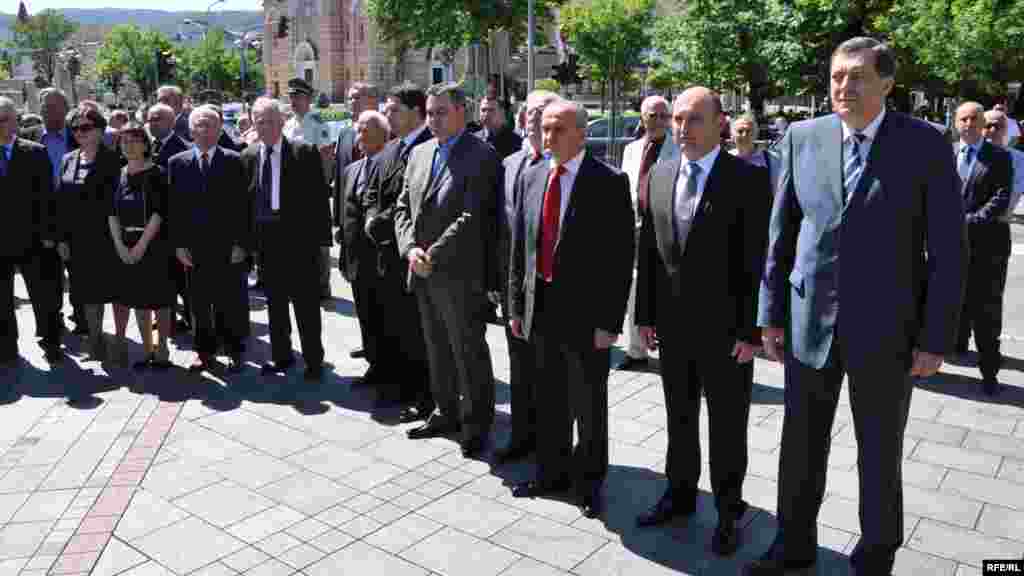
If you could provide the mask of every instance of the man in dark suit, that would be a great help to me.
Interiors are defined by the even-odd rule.
[[[407,291],[408,262],[399,255],[395,235],[394,217],[398,198],[404,186],[404,176],[409,156],[414,148],[430,140],[432,135],[426,124],[426,93],[414,84],[403,84],[393,88],[388,95],[384,109],[394,138],[380,154],[370,187],[375,200],[366,211],[366,232],[376,251],[378,281],[375,301],[378,312],[378,352],[381,365],[391,377],[385,380],[390,384],[377,388],[378,400],[383,404],[398,402],[407,404],[400,413],[400,420],[407,422],[426,419],[435,407],[430,391],[429,374],[419,308],[415,295]]]
[[[195,372],[212,369],[218,344],[222,343],[229,356],[228,371],[235,373],[242,371],[242,357],[248,320],[247,297],[245,257],[251,246],[251,201],[245,188],[246,182],[242,164],[237,153],[219,147],[216,143],[222,123],[216,109],[201,105],[189,115],[194,147],[170,158],[168,164],[171,222],[179,223],[169,228],[178,261],[189,270],[196,358],[188,370]]]
[[[262,142],[248,147],[243,156],[249,180],[249,194],[253,201],[257,245],[262,258],[262,276],[268,301],[272,361],[263,366],[263,374],[286,372],[295,362],[291,347],[291,325],[288,304],[294,308],[305,366],[304,379],[315,382],[322,378],[324,351],[321,339],[321,320],[319,302],[319,260],[322,246],[329,246],[331,241],[329,211],[327,203],[328,192],[319,151],[310,144],[290,141],[283,137],[284,118],[278,100],[259,98],[253,105],[254,124]]]
[[[541,129],[541,120],[544,108],[558,99],[558,95],[549,91],[537,90],[528,95],[526,101],[527,110],[526,139],[524,147],[503,160],[504,184],[499,202],[499,257],[502,296],[501,302],[510,362],[510,387],[511,431],[509,443],[497,453],[497,462],[502,463],[523,458],[535,450],[538,442],[536,392],[537,382],[536,367],[536,357],[532,343],[513,336],[509,325],[511,305],[508,283],[512,243],[519,199],[522,189],[519,185],[524,171],[545,160]]]
[[[480,122],[482,128],[473,134],[495,147],[499,160],[503,160],[512,154],[519,151],[522,147],[523,138],[517,134],[506,122],[506,115],[504,107],[498,99],[486,97],[481,100],[479,112]]]
[[[958,337],[957,354],[966,354],[972,329],[979,356],[978,366],[983,377],[983,388],[986,394],[993,395],[998,391],[997,375],[1002,363],[999,339],[1002,327],[1003,299],[1011,247],[1009,217],[1012,177],[1012,160],[1007,151],[983,139],[981,134],[985,122],[983,106],[975,102],[965,102],[957,108],[955,121],[960,140],[952,145],[961,182],[969,244],[969,261],[966,290]]]
[[[184,95],[180,87],[172,85],[167,85],[157,88],[157,102],[169,106],[174,112],[175,118],[173,126],[174,133],[187,142],[191,143],[192,139],[189,121],[189,112],[184,110]]]
[[[410,439],[442,436],[461,430],[461,449],[465,457],[480,453],[493,425],[495,392],[490,354],[486,340],[483,314],[488,304],[488,294],[497,290],[496,241],[495,226],[500,167],[492,147],[466,133],[466,96],[456,83],[433,85],[427,92],[427,122],[435,138],[412,149],[404,177],[404,188],[397,202],[395,223],[399,252],[410,266],[410,283],[418,298],[429,362],[431,386],[436,409],[424,425],[408,432]]]
[[[709,416],[712,486],[720,519],[712,542],[715,553],[728,556],[737,548],[736,522],[748,508],[741,495],[747,462],[747,429],[752,383],[746,376],[759,342],[759,331],[755,326],[756,304],[766,238],[769,189],[767,174],[722,149],[719,128],[723,115],[718,94],[697,86],[679,94],[674,103],[672,129],[682,154],[655,166],[650,177],[648,211],[644,214],[638,256],[636,321],[642,339],[650,350],[660,345],[661,369],[667,415],[668,441],[666,465],[669,487],[654,508],[636,519],[640,526],[654,525],[695,512],[701,461],[698,428],[702,392],[707,399]],[[680,322],[680,310],[687,310],[687,322]]]
[[[825,490],[825,474],[833,420],[844,375],[849,378],[849,393],[857,439],[861,536],[851,558],[856,575],[889,574],[904,536],[901,469],[903,441],[914,378],[934,375],[954,347],[965,272],[964,214],[955,167],[943,136],[924,122],[884,108],[885,98],[894,85],[896,63],[889,48],[872,38],[855,38],[838,45],[831,58],[831,99],[837,113],[791,125],[780,145],[781,170],[770,219],[768,254],[759,297],[758,321],[766,354],[786,364],[785,408],[779,470],[779,529],[771,549],[747,569],[754,576],[779,575],[814,565],[817,547],[816,519]]]
[[[20,268],[29,292],[37,325],[37,333],[47,361],[54,364],[62,361],[59,309],[53,295],[59,291],[58,266],[43,256],[43,252],[53,252],[56,237],[52,172],[45,146],[17,137],[17,110],[12,99],[0,96],[0,189],[17,193],[8,193],[0,217],[0,329],[0,365],[10,364],[16,359],[18,331],[15,314],[14,283],[15,267]]]
[[[66,122],[69,107],[67,98],[63,92],[55,88],[44,88],[39,94],[40,111],[45,123],[25,130],[20,136],[25,139],[41,144],[45,147],[52,167],[54,188],[56,188],[61,164],[64,155],[78,148],[78,143]],[[65,268],[69,276],[73,273],[71,260],[63,261],[54,248],[43,247],[38,253],[40,269],[53,268],[57,282],[53,286],[54,290],[51,308],[57,316],[58,323],[62,324],[62,313],[65,284],[64,280]],[[87,325],[84,314],[84,309],[75,293],[70,291],[69,282],[69,297],[72,307],[71,321],[76,325],[72,331],[75,335],[88,335]]]
[[[337,200],[341,237],[339,256],[339,268],[343,276],[352,286],[354,302],[363,345],[370,358],[378,358],[378,334],[386,325],[386,318],[377,318],[386,311],[379,299],[379,286],[377,270],[377,251],[366,231],[367,211],[377,200],[369,194],[370,184],[378,168],[376,156],[380,153],[387,141],[390,129],[386,118],[378,112],[369,110],[361,113],[355,124],[356,144],[362,158],[345,167],[337,187],[342,195]],[[360,379],[362,384],[371,385],[379,382],[386,369],[383,362],[374,362]]]
[[[343,179],[343,171],[348,165],[362,157],[361,153],[356,145],[356,134],[354,127],[341,129],[335,146],[332,194],[334,204],[333,225],[340,227],[341,223],[340,205],[338,199],[343,198],[340,186]],[[373,85],[362,83],[354,83],[347,94],[353,117],[357,119],[364,110],[377,110],[377,88]],[[365,358],[372,368],[377,361],[374,350],[367,350],[367,344],[363,341],[363,348],[352,350],[349,355],[353,358]],[[342,231],[338,230],[336,239],[340,244]],[[321,270],[321,280],[323,280],[323,270]]]
[[[530,497],[568,489],[572,483],[585,517],[598,517],[602,508],[601,490],[608,465],[607,383],[610,367],[610,349],[621,331],[632,277],[635,245],[634,218],[626,175],[596,159],[584,149],[587,114],[582,105],[557,100],[543,110],[542,125],[544,147],[551,155],[550,161],[529,167],[522,175],[510,270],[511,332],[516,337],[529,339],[536,348],[537,381],[553,384],[536,387],[537,425],[537,479],[513,487],[513,496]],[[572,443],[574,421],[579,439],[574,451]]]

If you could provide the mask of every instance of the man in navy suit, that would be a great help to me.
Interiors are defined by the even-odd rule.
[[[778,503],[779,529],[770,551],[747,568],[752,575],[779,575],[814,565],[817,545],[816,519],[824,493],[831,428],[844,375],[849,377],[849,395],[858,445],[861,538],[850,558],[856,575],[890,574],[896,551],[903,543],[902,462],[903,439],[914,377],[931,377],[954,348],[965,275],[964,212],[955,168],[942,135],[926,123],[884,108],[885,99],[894,85],[896,63],[888,47],[871,38],[853,38],[836,47],[831,63],[831,94],[836,114],[793,124],[780,144],[781,171],[771,214],[768,252],[759,299],[758,321],[767,355],[785,362],[785,411],[780,458]]]
[[[998,391],[997,375],[1002,362],[999,338],[1002,328],[1003,298],[1011,249],[1011,238],[1009,220],[1012,174],[1012,159],[1007,151],[983,139],[982,130],[985,120],[983,107],[974,101],[960,104],[956,112],[956,125],[960,138],[953,146],[958,173],[961,179],[970,250],[966,292],[957,343],[957,354],[966,354],[970,335],[973,329],[975,344],[979,354],[978,366],[983,377],[983,388],[986,394],[993,395]]]
[[[194,372],[210,369],[219,343],[223,343],[230,358],[228,367],[231,372],[241,372],[247,321],[246,252],[251,249],[251,199],[247,192],[244,170],[238,153],[217,146],[222,122],[215,108],[203,105],[197,108],[189,115],[194,147],[171,157],[168,163],[171,222],[177,222],[170,229],[178,261],[190,271],[194,336],[197,357],[189,369]]]

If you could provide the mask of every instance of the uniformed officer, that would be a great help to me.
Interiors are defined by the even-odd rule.
[[[287,121],[283,129],[284,136],[289,139],[311,144],[319,150],[324,163],[325,177],[329,174],[328,170],[333,169],[333,142],[330,137],[329,129],[319,113],[311,110],[314,92],[313,87],[303,78],[294,78],[288,81],[288,94],[294,116]],[[321,277],[321,299],[331,299],[330,280],[331,262],[328,247],[322,248],[320,273]]]

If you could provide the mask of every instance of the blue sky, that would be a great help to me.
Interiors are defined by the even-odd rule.
[[[177,11],[205,11],[213,0],[177,0],[159,7],[160,3],[148,2],[144,0],[26,0],[26,5],[31,13],[50,8],[58,9],[67,8],[130,8],[134,9],[147,8],[170,9]],[[215,6],[213,10],[261,10],[261,0],[227,0]],[[4,0],[0,5],[0,12],[17,13],[18,7],[18,0]]]

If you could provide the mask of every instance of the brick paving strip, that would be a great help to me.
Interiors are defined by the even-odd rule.
[[[131,444],[112,470],[110,476],[95,502],[82,518],[75,532],[47,573],[61,575],[88,574],[111,539],[117,524],[128,507],[137,488],[141,483],[182,410],[184,403],[161,402],[136,434]]]

